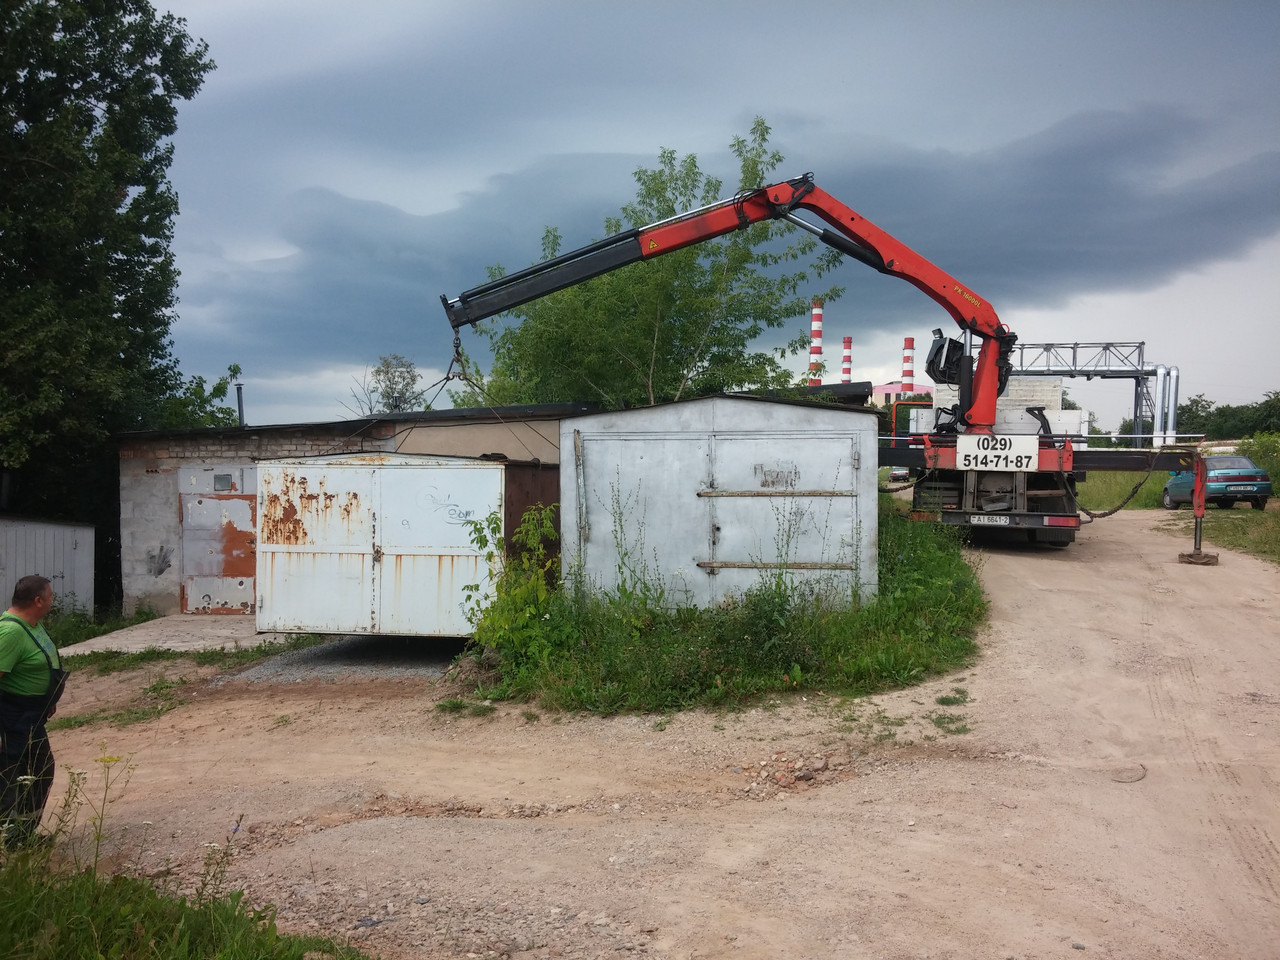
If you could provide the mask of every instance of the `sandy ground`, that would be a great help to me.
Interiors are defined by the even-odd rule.
[[[133,776],[106,813],[121,863],[186,891],[231,835],[227,878],[257,902],[277,903],[282,928],[348,938],[380,957],[925,958],[1272,958],[1280,955],[1280,569],[1224,550],[1218,567],[1181,566],[1176,555],[1190,544],[1158,530],[1164,516],[1134,512],[1097,522],[1067,551],[987,547],[975,557],[993,605],[980,660],[969,670],[905,691],[858,701],[799,695],[740,714],[579,719],[502,703],[488,716],[449,715],[433,706],[465,681],[363,681],[282,685],[238,680],[216,686],[189,670],[180,708],[124,729],[98,725],[54,733],[59,764],[101,774],[103,754],[128,756]],[[74,677],[64,714],[125,700],[159,676],[159,668],[123,677]],[[949,694],[968,702],[944,707],[936,699]]]

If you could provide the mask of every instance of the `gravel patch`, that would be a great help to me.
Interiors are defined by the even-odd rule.
[[[335,681],[342,678],[394,679],[438,678],[444,674],[466,644],[463,638],[380,636],[357,635],[340,637],[325,643],[277,655],[237,673],[220,676],[211,680],[214,686],[233,680],[282,684],[313,681]]]

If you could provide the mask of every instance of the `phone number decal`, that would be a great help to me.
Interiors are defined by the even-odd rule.
[[[958,457],[958,468],[963,469],[973,469],[1023,471],[1034,470],[1038,459],[1032,456],[989,453],[965,453]]]
[[[1038,465],[1039,442],[1036,435],[961,434],[957,439],[957,468],[964,470],[990,470],[1020,472],[1036,470]]]

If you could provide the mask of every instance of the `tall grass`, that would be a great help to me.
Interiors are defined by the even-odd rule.
[[[1203,520],[1202,538],[1209,544],[1236,550],[1280,564],[1280,502],[1273,501],[1263,512],[1237,506],[1229,511],[1207,506]],[[1185,506],[1175,513],[1167,513],[1164,526],[1168,531],[1187,538],[1189,545],[1193,534],[1194,517],[1190,509]]]
[[[1191,509],[1184,505],[1179,511],[1166,513],[1161,507],[1161,493],[1169,474],[1165,471],[1154,471],[1150,474],[1106,471],[1090,471],[1086,481],[1078,486],[1078,498],[1081,506],[1094,511],[1108,510],[1123,500],[1138,482],[1144,482],[1141,488],[1124,509],[1156,509],[1167,517],[1167,530],[1191,537],[1193,520]],[[1266,511],[1261,512],[1239,506],[1229,511],[1207,505],[1202,527],[1202,536],[1210,543],[1280,563],[1280,501],[1273,500]],[[1268,439],[1276,435],[1262,435]]]
[[[958,538],[945,527],[907,522],[890,496],[880,498],[879,596],[862,606],[852,596],[834,603],[829,592],[792,581],[786,574],[769,574],[749,592],[711,609],[670,606],[660,582],[632,580],[606,592],[550,588],[559,570],[545,552],[546,524],[533,520],[514,533],[520,546],[498,583],[496,599],[475,614],[478,641],[499,653],[500,682],[485,695],[537,700],[549,707],[586,710],[606,714],[622,711],[660,711],[730,704],[774,691],[806,689],[859,693],[906,685],[968,663],[975,651],[973,635],[987,608],[975,575],[962,558]]]
[[[178,650],[156,647],[131,652],[102,650],[79,654],[69,654],[62,657],[64,667],[69,670],[92,670],[101,676],[163,662],[189,660],[197,664],[229,668],[254,663],[272,656],[328,642],[332,637],[313,634],[297,634],[278,641],[274,640],[248,646],[235,645],[231,647],[200,650]]]
[[[75,605],[73,601],[66,603],[58,603],[44,621],[45,628],[56,647],[61,648],[134,625],[155,619],[157,614],[149,608],[140,608],[133,616],[127,617],[118,610],[91,615]]]
[[[128,763],[115,756],[98,758],[102,788],[87,789],[87,774],[75,770],[55,819],[55,831],[40,842],[15,850],[0,850],[0,947],[3,956],[28,960],[255,960],[319,960],[323,957],[359,960],[365,955],[325,938],[287,936],[277,930],[275,908],[250,906],[241,891],[228,892],[224,886],[232,849],[226,844],[211,844],[193,896],[178,896],[129,873],[128,864],[114,866],[114,875],[104,876],[106,846],[112,839],[105,817],[114,792],[127,780]],[[88,821],[79,823],[80,810],[88,811]]]
[[[1167,471],[1138,472],[1093,470],[1087,473],[1086,480],[1077,486],[1077,499],[1082,507],[1091,511],[1100,512],[1112,509],[1126,499],[1138,483],[1142,484],[1137,494],[1125,505],[1124,509],[1152,509],[1160,507],[1161,493],[1169,475]]]

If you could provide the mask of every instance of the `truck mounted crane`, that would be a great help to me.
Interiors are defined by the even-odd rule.
[[[601,274],[740,230],[765,220],[782,219],[808,231],[832,248],[879,271],[911,283],[943,307],[963,331],[963,341],[948,339],[937,330],[927,369],[934,378],[958,386],[959,402],[931,434],[913,438],[904,448],[882,448],[880,463],[916,467],[922,472],[913,493],[913,518],[966,526],[1000,526],[1025,529],[1031,538],[1057,543],[1071,542],[1080,523],[1071,476],[1073,451],[1070,442],[1045,437],[996,434],[996,401],[1007,383],[1016,336],[999,319],[992,306],[953,277],[817,186],[810,173],[615,235],[442,300],[454,331]],[[798,216],[801,210],[813,213],[825,227]],[[972,349],[975,337],[980,342],[975,364]]]

